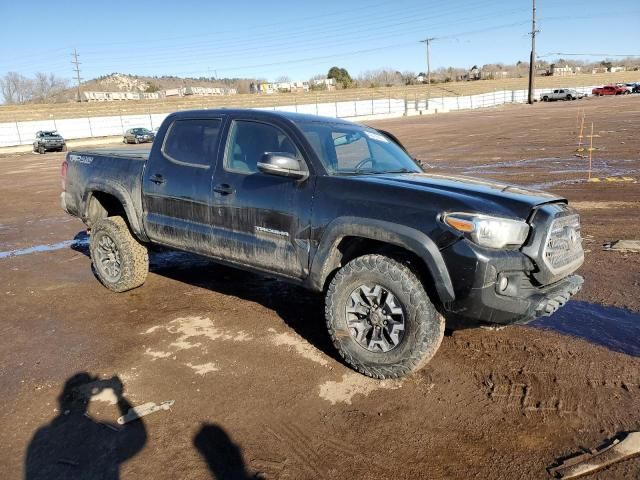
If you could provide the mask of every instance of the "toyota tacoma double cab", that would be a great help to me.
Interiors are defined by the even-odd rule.
[[[326,323],[331,339],[345,362],[361,373],[376,378],[400,377],[415,371],[431,359],[443,339],[446,322],[502,324],[525,323],[558,310],[580,289],[584,280],[573,272],[584,262],[579,216],[564,198],[536,190],[479,179],[426,173],[391,133],[342,120],[283,112],[226,109],[178,112],[167,116],[150,151],[86,151],[69,153],[62,166],[62,209],[82,220],[90,230],[90,254],[96,276],[108,289],[120,293],[143,285],[149,271],[148,247],[158,245],[203,255],[228,265],[276,276],[324,294]]]

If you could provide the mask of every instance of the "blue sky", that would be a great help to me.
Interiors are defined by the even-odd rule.
[[[528,60],[531,1],[522,0],[436,0],[349,0],[205,1],[175,0],[87,2],[17,1],[1,0],[0,5],[0,75],[11,70],[30,76],[37,71],[52,72],[67,79],[72,77],[71,52],[75,46],[80,54],[82,76],[86,79],[113,72],[147,75],[210,76],[226,77],[237,76],[273,79],[283,74],[302,81],[335,65],[347,68],[354,77],[361,71],[385,67],[416,72],[425,70],[425,49],[419,40],[428,36],[437,38],[432,45],[432,68],[453,66],[462,67],[498,62],[509,63]],[[640,55],[640,3],[636,0],[615,0],[613,9],[601,8],[606,2],[589,0],[538,0],[539,29],[538,55],[555,52]]]

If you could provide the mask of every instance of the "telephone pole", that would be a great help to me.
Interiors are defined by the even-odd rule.
[[[81,102],[81,83],[80,70],[79,65],[82,63],[77,60],[79,56],[76,49],[74,47],[74,53],[73,51],[72,56],[74,59],[70,62],[74,65],[73,72],[74,70],[76,74],[77,84],[77,102]]]
[[[532,0],[532,31],[530,32],[532,41],[531,51],[530,58],[529,79],[528,92],[528,104],[534,104],[535,75],[535,65],[536,57],[535,42],[536,34],[540,31],[536,29],[536,5],[535,0]]]
[[[434,37],[430,37],[420,41],[422,42],[420,43],[425,43],[426,45],[426,51],[427,73],[427,83],[430,87],[431,79],[430,62],[430,58],[431,42],[436,39]]]

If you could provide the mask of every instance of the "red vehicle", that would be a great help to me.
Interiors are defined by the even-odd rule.
[[[612,95],[618,95],[625,94],[629,93],[627,89],[614,85],[606,85],[606,86],[594,88],[592,91],[593,96]]]

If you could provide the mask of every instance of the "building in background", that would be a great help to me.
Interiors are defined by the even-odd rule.
[[[181,88],[168,89],[160,92],[105,92],[87,91],[83,92],[83,101],[92,102],[118,101],[139,100],[155,100],[166,97],[199,96],[210,96],[233,95],[237,94],[237,89],[233,88],[211,87],[183,87]]]
[[[313,84],[315,88],[316,87],[324,88],[327,90],[335,90],[336,88],[336,82],[335,78],[326,78],[322,79],[317,79],[313,80]]]

